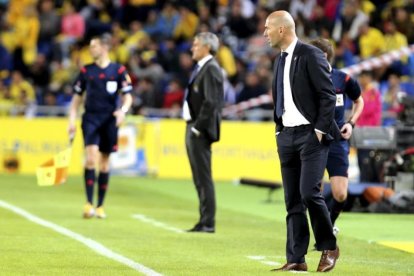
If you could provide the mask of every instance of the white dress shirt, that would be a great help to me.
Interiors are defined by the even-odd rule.
[[[284,69],[283,87],[284,89],[284,112],[282,118],[283,125],[287,127],[291,127],[310,124],[310,123],[300,112],[297,108],[293,100],[290,79],[290,69],[292,61],[294,49],[295,49],[298,40],[296,37],[294,40],[285,50],[288,54],[286,58],[286,61]]]

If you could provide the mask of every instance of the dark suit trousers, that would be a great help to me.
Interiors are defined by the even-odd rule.
[[[305,262],[305,257],[309,244],[310,235],[306,213],[307,208],[308,209],[312,227],[317,245],[319,250],[334,250],[336,247],[336,239],[333,232],[328,210],[320,190],[322,177],[325,170],[329,146],[319,143],[312,125],[288,128],[284,127],[277,137],[277,144],[281,167],[287,213],[286,221],[287,225],[287,235],[286,254],[288,263],[301,263]]]
[[[186,134],[186,148],[192,172],[193,180],[198,194],[199,202],[199,207],[200,217],[199,224],[210,227],[215,227],[215,216],[216,206],[214,185],[211,170],[211,146],[212,142],[201,134],[201,137],[197,137],[191,132],[192,123],[187,123]]]

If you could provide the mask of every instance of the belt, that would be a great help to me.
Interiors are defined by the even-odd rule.
[[[297,126],[289,127],[284,126],[282,130],[283,131],[301,131],[313,129],[313,126],[311,124],[307,124],[305,125],[301,125]]]

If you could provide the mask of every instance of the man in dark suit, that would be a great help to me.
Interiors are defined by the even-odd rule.
[[[273,271],[307,271],[307,266],[305,258],[309,244],[310,235],[306,212],[308,210],[315,239],[322,253],[317,272],[324,272],[332,270],[340,253],[333,232],[328,210],[321,193],[320,189],[327,158],[329,142],[341,135],[334,121],[334,113],[336,98],[326,59],[321,51],[315,47],[301,42],[296,37],[294,20],[287,11],[275,11],[266,18],[264,35],[271,47],[280,49],[281,53],[275,60],[273,91],[273,96],[275,107],[276,138],[281,167],[287,213],[287,239],[286,250],[287,264]]]
[[[213,56],[217,52],[219,45],[219,40],[215,34],[207,32],[203,32],[196,35],[191,49],[192,53],[192,58],[197,62],[189,81],[186,92],[183,108],[183,118],[187,122],[186,133],[186,148],[190,163],[194,183],[198,194],[199,202],[199,209],[200,217],[198,223],[188,232],[198,232],[215,233],[215,218],[216,206],[214,186],[211,170],[211,146],[213,142],[219,141],[220,135],[221,111],[224,102],[223,79],[222,70]]]

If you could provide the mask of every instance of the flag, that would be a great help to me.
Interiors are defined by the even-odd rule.
[[[66,181],[68,173],[68,169],[70,162],[72,152],[72,148],[70,147],[67,149],[62,151],[57,154],[51,159],[47,161],[38,167],[36,171],[38,184],[40,186],[50,186],[63,184]]]

